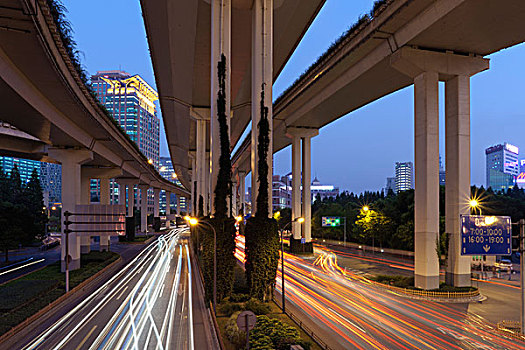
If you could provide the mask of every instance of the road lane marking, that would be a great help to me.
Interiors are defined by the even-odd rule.
[[[117,300],[119,300],[127,289],[128,289],[128,286],[126,286],[118,296],[116,299]]]
[[[92,328],[75,349],[76,350],[80,350],[84,344],[85,344],[89,337],[90,337],[97,327],[97,325],[94,325]]]

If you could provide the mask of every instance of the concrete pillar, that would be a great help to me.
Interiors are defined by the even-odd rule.
[[[436,251],[436,245],[439,235],[439,120],[438,97],[438,73],[430,71],[422,73],[414,79],[415,123],[415,261],[415,286],[424,289],[435,289],[439,287],[439,263]]]
[[[264,98],[263,105],[268,108],[269,136],[270,140],[269,145],[267,161],[268,167],[268,199],[269,215],[272,216],[272,186],[273,164],[273,131],[272,94],[273,72],[273,0],[254,0],[252,11],[252,66],[251,111],[252,121],[251,144],[252,196],[252,213],[257,213],[256,203],[258,192],[258,156],[257,152],[258,138],[258,126],[261,115],[261,94],[264,87]]]
[[[125,204],[126,191],[126,187],[124,184],[120,183],[118,183],[118,192],[119,190],[118,199],[118,204],[121,205]]]
[[[110,179],[108,178],[101,178],[100,181],[100,203],[109,205],[110,203]]]
[[[47,152],[51,158],[55,159],[61,163],[62,167],[62,223],[64,220],[64,213],[67,211],[74,213],[76,204],[80,204],[81,188],[81,164],[93,159],[93,152],[85,150],[61,149],[51,149]],[[68,239],[69,242],[67,250],[70,257],[69,269],[74,270],[80,268],[80,240],[76,233],[70,233]],[[65,235],[62,230],[61,243],[61,250],[62,270],[65,270],[65,265],[66,249],[65,245],[66,239]],[[64,224],[61,229],[64,230]]]
[[[90,204],[91,200],[91,188],[90,186],[91,182],[91,178],[88,173],[88,169],[81,166],[81,193],[80,197],[81,197],[80,203],[85,205]],[[80,248],[81,254],[86,254],[90,253],[91,249],[91,236],[86,234],[82,234],[79,238],[80,238]]]
[[[198,200],[198,193],[196,190],[197,176],[197,172],[196,165],[197,167],[196,157],[192,157],[191,160],[192,166],[192,170],[191,193],[191,205],[190,203],[191,210],[188,211],[188,215],[195,216],[196,216],[197,212]]]
[[[153,193],[154,191],[154,199],[153,216],[155,217],[159,217],[160,196],[160,194],[161,188],[154,188]]]
[[[127,217],[133,217],[134,215],[135,194],[134,188],[134,184],[132,183],[128,183],[127,186]]]
[[[292,215],[292,220],[296,218],[301,216],[301,177],[301,138],[298,136],[293,136],[292,139],[292,201],[291,205]],[[292,222],[292,229],[293,239],[300,240],[302,236],[302,227],[301,223],[297,222]]]
[[[202,196],[204,201],[204,208],[208,207],[207,206],[207,177],[206,171],[207,167],[206,160],[206,138],[207,140],[206,124],[207,124],[205,119],[197,119],[196,122],[197,129],[196,132],[196,172],[197,190],[196,194],[197,202],[197,211],[198,209],[199,197]]]
[[[225,87],[225,112],[228,128],[228,139],[230,131],[231,97],[231,0],[211,0],[211,79],[210,102],[211,109],[210,114],[210,182],[209,192],[210,196],[209,203],[210,212],[214,214],[215,210],[213,200],[219,171],[220,145],[220,137],[217,102],[219,89],[218,68],[218,64],[221,59],[221,55],[224,55],[226,60],[225,79],[224,83]]]
[[[303,237],[305,238],[305,242],[307,243],[311,242],[311,137],[305,137],[302,141],[302,152],[303,150],[302,159],[302,180],[303,196],[302,211],[304,219]]]
[[[110,203],[110,179],[108,178],[101,178],[100,181],[100,203],[104,205],[109,205]],[[99,238],[99,250],[102,251],[109,251],[110,237],[111,236],[105,235],[100,235]]]
[[[445,91],[446,161],[446,231],[449,235],[449,255],[446,276],[447,284],[462,287],[471,285],[471,264],[469,256],[461,256],[461,247],[460,214],[469,214],[470,184],[470,78],[466,76],[457,76],[445,82]]]
[[[236,181],[232,181],[232,202],[231,200],[232,206],[232,210],[231,210],[234,217],[236,217],[238,213],[237,200],[237,192],[238,188],[237,183]]]
[[[247,211],[245,207],[245,184],[246,172],[242,171],[238,171],[239,177],[239,210],[243,209],[243,214],[246,215]]]
[[[170,224],[171,209],[170,202],[171,196],[171,192],[167,191],[166,192],[166,208],[165,212],[166,218],[166,225],[165,223],[166,229],[169,229],[171,225]],[[177,197],[178,199],[178,196]]]
[[[447,231],[451,233],[449,251],[448,281],[460,284],[465,283],[467,268],[463,259],[459,254],[459,235],[453,232],[459,232],[459,215],[462,211],[461,197],[467,195],[470,184],[469,123],[469,108],[465,95],[468,91],[468,81],[464,79],[489,68],[489,60],[483,58],[403,47],[392,55],[390,59],[391,66],[410,77],[414,78],[415,110],[415,286],[425,289],[433,289],[439,287],[439,263],[436,251],[436,244],[439,233],[439,158],[438,101],[438,80],[450,81],[447,85],[447,110],[446,114],[447,122],[446,159],[447,177]]]
[[[141,228],[141,232],[146,233],[147,233],[147,221],[148,211],[147,207],[148,201],[148,197],[147,192],[148,194],[149,185],[144,185],[140,184],[139,188],[141,192]]]
[[[205,171],[205,179],[204,202],[204,214],[208,216],[211,212],[212,205],[213,199],[213,192],[211,192],[212,185],[211,184],[211,167],[210,152],[206,152],[206,159],[204,173]]]

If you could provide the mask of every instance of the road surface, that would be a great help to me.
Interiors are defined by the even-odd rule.
[[[30,349],[180,349],[211,348],[211,336],[205,326],[205,306],[194,286],[198,282],[191,261],[186,229],[174,229],[147,247],[119,272],[59,320],[21,348]]]

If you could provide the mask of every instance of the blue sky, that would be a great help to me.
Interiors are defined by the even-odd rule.
[[[413,161],[413,88],[409,87],[385,97],[345,116],[320,130],[320,134],[312,140],[312,174],[325,183],[331,183],[349,191],[378,190],[385,186],[387,176],[393,176],[395,161]],[[489,146],[506,141],[520,147],[521,158],[525,158],[525,140],[523,133],[525,126],[525,69],[523,65],[525,54],[524,44],[491,55],[491,69],[471,78],[471,178],[473,184],[485,184],[485,160],[484,149]],[[75,31],[74,36],[83,55],[82,60],[88,72],[92,74],[98,70],[121,69],[142,75],[151,85],[155,84],[139,2],[135,0],[87,1],[64,0],[64,4],[69,10],[68,17]],[[328,0],[274,85],[274,97],[278,96],[360,16],[371,9],[374,0]],[[274,156],[276,174],[284,174],[290,171],[291,159],[289,149],[285,149]],[[440,153],[444,156],[443,84],[440,88]],[[161,155],[168,155],[164,133],[161,129]]]

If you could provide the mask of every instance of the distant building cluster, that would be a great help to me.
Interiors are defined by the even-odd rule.
[[[167,180],[177,184],[182,185],[178,179],[177,175],[174,170],[172,162],[170,157],[159,157],[159,172],[161,176]],[[163,191],[161,191],[160,198],[160,211],[165,212],[166,208],[166,193]],[[180,197],[180,208],[176,208],[178,214],[182,211],[187,212],[187,205],[185,197]],[[177,200],[176,195],[172,193],[170,199],[171,208],[174,208],[176,205]]]
[[[284,176],[276,175],[273,176],[272,191],[272,200],[273,212],[284,208],[291,208],[292,200],[291,202],[292,192],[292,174],[290,173]],[[311,184],[312,204],[319,196],[321,200],[330,197],[335,197],[339,195],[339,188],[330,184],[323,184],[315,177]]]
[[[491,188],[496,191],[503,190],[514,187],[517,184],[520,188],[525,188],[525,159],[519,160],[519,148],[509,143],[505,142],[505,143],[489,147],[485,150],[486,158],[486,186]]]
[[[0,156],[0,166],[5,173],[9,175],[15,166],[18,168],[22,184],[26,184],[30,179],[34,169],[36,170],[40,181],[44,197],[44,202],[47,206],[56,205],[60,205],[61,201],[61,166],[58,164],[49,163],[32,160],[3,156]]]

